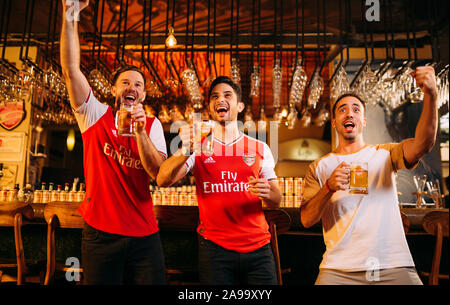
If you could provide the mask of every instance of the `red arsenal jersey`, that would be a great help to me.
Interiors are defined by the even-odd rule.
[[[215,138],[214,154],[210,156],[202,155],[191,156],[187,163],[188,169],[193,168],[194,172],[199,210],[200,223],[197,230],[199,234],[224,248],[243,253],[253,251],[270,242],[270,235],[263,211],[261,200],[248,191],[248,177],[264,177],[270,180],[277,179],[273,170],[274,164],[272,155],[267,145],[262,142],[242,134],[230,144],[226,144]]]
[[[84,149],[84,156],[86,188],[86,196],[79,210],[86,223],[99,230],[111,233],[129,236],[145,236],[157,232],[158,228],[154,214],[151,196],[149,189],[149,176],[141,162],[135,137],[118,136],[112,109],[106,106],[104,114],[86,126],[81,126],[83,121],[79,116],[84,116],[86,121],[96,112],[101,114],[102,105],[92,96],[86,101],[95,106],[96,110],[87,110],[88,106],[83,106],[76,113],[82,134]],[[147,118],[146,127],[147,133],[151,135],[156,123],[156,118]],[[163,137],[162,130],[160,137]]]

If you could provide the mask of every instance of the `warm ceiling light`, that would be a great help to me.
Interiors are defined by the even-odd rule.
[[[281,117],[283,118],[287,117],[288,113],[287,109],[285,108],[283,108],[281,112]]]
[[[177,45],[177,41],[174,35],[174,29],[173,27],[169,27],[169,32],[168,36],[165,41],[165,45],[169,48],[171,48]]]
[[[67,141],[66,142],[68,151],[72,151],[75,145],[75,132],[73,128],[71,128],[68,133]]]

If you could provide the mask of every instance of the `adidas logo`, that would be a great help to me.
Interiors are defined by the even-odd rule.
[[[216,161],[211,157],[207,158],[204,162],[205,163],[215,163]]]

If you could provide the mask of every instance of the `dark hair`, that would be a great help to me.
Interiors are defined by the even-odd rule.
[[[241,102],[242,100],[242,93],[240,87],[229,78],[230,77],[224,76],[219,76],[213,81],[209,89],[208,98],[210,98],[212,91],[215,87],[216,86],[222,83],[228,84],[234,91],[237,97],[237,102]]]
[[[112,77],[112,82],[114,86],[116,82],[120,75],[121,74],[127,71],[134,71],[138,72],[142,75],[144,82],[144,86],[146,82],[145,73],[139,68],[133,65],[123,65],[125,66],[121,66],[113,72]]]
[[[355,93],[351,92],[347,92],[339,96],[334,103],[332,109],[332,115],[334,118],[335,114],[335,110],[337,105],[340,100],[346,97],[353,97],[359,100],[363,106],[364,109],[364,111],[366,106],[364,101],[360,96]]]

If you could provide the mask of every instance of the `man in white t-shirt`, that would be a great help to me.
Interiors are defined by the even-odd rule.
[[[321,220],[326,248],[315,284],[422,284],[415,269],[405,236],[398,204],[395,174],[399,169],[410,169],[416,166],[420,159],[431,150],[435,142],[438,121],[437,110],[437,91],[434,68],[428,66],[419,67],[413,72],[416,82],[425,94],[422,113],[415,131],[415,137],[401,142],[373,146],[365,144],[362,134],[366,123],[364,102],[355,94],[345,94],[337,99],[333,107],[332,127],[337,130],[339,145],[334,151],[317,160],[311,164],[305,178],[306,182],[304,195],[305,201],[301,208],[301,222],[306,227],[310,227]],[[368,195],[349,194],[350,171],[349,164],[355,161],[368,162]]]
[[[86,78],[80,70],[80,51],[76,20],[80,11],[88,6],[88,0],[81,1],[63,1],[63,23],[61,33],[61,66],[68,90],[71,104],[83,138],[84,162],[84,171],[86,183],[86,196],[79,209],[80,213],[86,224],[83,230],[82,243],[82,265],[85,284],[165,284],[164,257],[149,187],[150,177],[155,179],[160,166],[167,156],[162,126],[158,119],[146,117],[142,104],[145,98],[145,74],[136,66],[124,66],[118,69],[113,77],[112,93],[115,98],[115,109],[99,102],[95,97]],[[136,122],[133,136],[120,136],[115,121],[115,112],[122,103],[132,104],[131,118]],[[66,12],[75,11],[77,15],[69,19]]]

